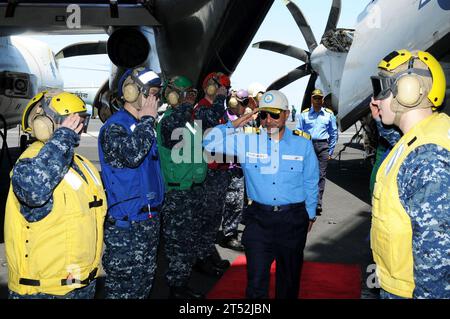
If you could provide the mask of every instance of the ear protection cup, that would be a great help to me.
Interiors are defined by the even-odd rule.
[[[231,97],[228,103],[228,106],[231,108],[236,108],[238,105],[238,101],[235,97]]]
[[[424,84],[421,78],[418,76],[409,74],[401,76],[397,81],[396,86],[396,98],[398,102],[406,107],[414,107],[420,104],[424,97]]]
[[[169,104],[172,105],[177,105],[179,102],[180,97],[178,93],[175,91],[168,91],[166,94],[166,98]]]
[[[212,96],[216,94],[217,90],[217,89],[216,85],[211,84],[207,86],[206,91],[207,95]]]
[[[125,101],[129,103],[132,103],[136,102],[139,96],[139,90],[136,84],[132,83],[128,83],[130,84],[126,84],[123,89],[123,97]]]
[[[54,131],[54,125],[51,119],[48,117],[44,115],[38,115],[32,122],[33,132],[35,137],[39,140],[44,142],[48,140],[52,135]]]

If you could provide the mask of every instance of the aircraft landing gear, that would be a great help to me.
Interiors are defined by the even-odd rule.
[[[24,134],[25,135],[21,135],[20,138],[19,145],[21,153],[25,150],[29,143],[28,138],[28,136]]]
[[[0,163],[2,163],[4,158],[5,154],[9,162],[9,166],[11,170],[12,168],[14,163],[13,163],[9,150],[7,142],[7,123],[3,115],[0,114],[0,120],[3,124],[3,131],[4,132],[0,131],[0,137],[2,140],[2,147],[0,153]]]

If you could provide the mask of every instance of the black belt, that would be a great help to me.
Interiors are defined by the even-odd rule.
[[[320,139],[316,139],[311,141],[314,143],[315,142],[328,142],[328,139],[322,139],[318,140]]]
[[[88,285],[95,279],[97,272],[98,268],[95,268],[94,270],[90,272],[89,276],[85,280],[69,279],[62,279],[61,281],[61,285],[63,286],[75,284]]]
[[[160,205],[156,207],[151,207],[150,205],[151,212],[154,212],[159,213],[161,211],[162,207],[162,205]],[[141,212],[149,212],[149,207],[148,205],[143,207],[142,206]]]
[[[131,226],[131,222],[128,218],[128,216],[126,216],[122,219],[120,220],[116,219],[109,215],[106,218],[106,222],[121,228],[128,228]],[[160,213],[162,209],[162,205],[161,205],[154,207],[150,207],[150,212],[149,210],[149,206],[147,205],[143,207],[142,207],[138,215],[143,214],[147,214],[148,218],[147,219],[153,218],[153,217],[157,215],[157,213]]]
[[[94,268],[90,273],[87,278],[83,280],[73,279],[61,279],[61,286],[63,286],[75,284],[88,285],[94,280],[95,280],[98,269],[99,268]],[[20,278],[19,280],[19,284],[29,286],[40,286],[40,280],[29,279],[25,278]]]
[[[264,211],[273,212],[277,212],[286,211],[292,209],[305,207],[305,203],[303,202],[284,205],[274,206],[262,204],[257,202],[253,201],[251,205],[249,206],[253,206],[256,208]]]

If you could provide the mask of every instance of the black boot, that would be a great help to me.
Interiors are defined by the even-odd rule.
[[[220,269],[225,270],[229,268],[230,267],[230,263],[228,260],[224,259],[222,259],[217,249],[214,249],[213,253],[208,257],[210,259],[214,266]]]
[[[221,247],[231,249],[236,251],[243,252],[244,250],[244,248],[240,241],[238,239],[238,234],[230,234],[232,235],[225,236],[224,235],[219,243],[219,244]]]
[[[212,263],[211,258],[207,258],[205,259],[198,259],[196,263],[193,268],[197,271],[201,273],[216,277],[219,277],[223,275],[225,269],[221,269],[217,267]]]
[[[169,298],[172,299],[204,299],[205,297],[204,295],[198,292],[196,292],[192,290],[187,286],[182,286],[178,287],[170,287],[170,291]]]

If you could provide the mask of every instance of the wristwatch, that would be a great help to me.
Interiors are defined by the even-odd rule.
[[[317,218],[317,216],[315,216],[315,217],[311,219],[310,217],[309,221],[311,222],[315,222]]]

